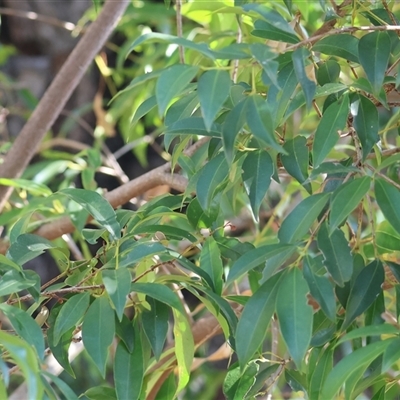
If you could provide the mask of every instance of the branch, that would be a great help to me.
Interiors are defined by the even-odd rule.
[[[114,30],[115,26],[129,4],[129,0],[107,0],[99,16],[91,25],[85,34],[71,53],[61,69],[18,136],[0,168],[0,176],[11,179],[20,177],[37,150],[43,138],[60,114],[70,96],[81,80],[90,64],[102,47],[109,36]],[[12,187],[0,186],[0,213],[12,192]]]

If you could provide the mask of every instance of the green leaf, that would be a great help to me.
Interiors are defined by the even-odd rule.
[[[222,136],[223,144],[225,155],[228,163],[232,163],[234,155],[234,146],[237,135],[242,129],[245,123],[246,119],[246,108],[247,104],[245,99],[236,104],[235,106],[227,115],[223,124],[222,129]]]
[[[283,221],[278,233],[278,237],[281,243],[294,243],[302,239],[307,234],[326,204],[330,196],[330,193],[319,193],[306,198],[299,203]]]
[[[375,31],[365,35],[359,40],[358,47],[358,53],[360,62],[368,78],[372,85],[375,94],[379,94],[383,84],[390,56],[391,48],[391,41],[388,33],[384,31]]]
[[[400,235],[392,226],[388,221],[384,220],[376,227],[375,232],[375,244],[378,250],[379,254],[392,253],[400,250]]]
[[[51,196],[52,192],[49,187],[43,184],[35,182],[31,180],[23,179],[14,179],[0,178],[0,185],[14,187],[23,189],[35,196]]]
[[[382,373],[386,372],[392,367],[394,363],[398,362],[400,358],[400,338],[396,338],[387,348],[384,353],[382,363]],[[389,332],[393,334],[398,334],[398,329],[397,332]],[[390,325],[388,325],[395,329],[397,329]]]
[[[321,63],[317,71],[317,80],[319,85],[322,86],[329,83],[337,82],[338,79],[340,74],[341,70],[340,66],[338,62],[332,59],[330,59],[325,62]]]
[[[158,242],[138,242],[133,245],[127,252],[122,252],[119,261],[119,268],[128,267],[133,265],[144,259],[144,258],[152,256],[156,254],[163,254],[166,252],[166,248]],[[107,263],[105,266],[106,267],[110,266]]]
[[[134,327],[131,320],[124,314],[121,321],[118,320],[116,315],[115,317],[116,319],[116,334],[123,342],[130,353],[132,352],[134,345]]]
[[[282,274],[277,274],[261,285],[255,293],[248,300],[241,314],[237,327],[235,340],[236,346],[236,350],[242,371],[252,358],[258,349],[260,349],[267,333],[267,329],[275,309],[275,302],[277,293],[282,276]]]
[[[269,47],[264,44],[259,43],[251,44],[251,51],[254,58],[256,59],[263,69],[263,73],[267,77],[268,81],[279,88],[279,85],[277,79],[277,70],[279,65],[277,61],[271,61],[277,56],[276,53],[272,52]]]
[[[283,165],[287,172],[302,184],[305,182],[308,177],[309,157],[309,153],[307,145],[307,139],[303,136],[297,136],[293,139],[287,140],[283,147],[287,154],[285,155],[281,155],[281,160]],[[311,188],[308,189],[310,193]]]
[[[203,210],[208,210],[213,199],[227,181],[229,174],[229,167],[226,161],[224,154],[220,152],[220,154],[208,162],[202,169],[199,176],[196,187],[197,197]]]
[[[353,62],[359,63],[358,52],[358,45],[359,41],[357,37],[349,34],[342,34],[338,35],[328,35],[323,38],[316,43],[313,47],[313,51],[323,53],[328,55],[337,56]]]
[[[88,213],[92,215],[95,220],[110,233],[112,240],[117,240],[121,238],[121,229],[117,221],[115,212],[108,201],[104,199],[101,195],[96,192],[83,189],[67,188],[59,191],[58,193],[66,196],[82,206]]]
[[[386,219],[393,227],[400,235],[400,210],[399,206],[400,202],[400,193],[398,189],[389,183],[385,180],[381,178],[376,178],[374,182],[375,182],[375,194],[377,202],[384,215]]]
[[[103,377],[105,376],[106,370],[106,365],[108,353],[108,349],[114,339],[115,327],[114,312],[110,305],[108,298],[104,296],[101,296],[94,300],[87,312],[82,325],[82,339],[86,350]]]
[[[293,44],[299,43],[299,39],[296,35],[277,28],[270,23],[266,21],[262,20],[256,20],[254,24],[254,30],[250,33],[254,36],[277,41],[281,41]]]
[[[44,390],[39,373],[39,367],[35,353],[35,352],[26,341],[0,330],[0,342],[2,346],[9,354],[19,368],[26,381],[27,387],[27,399],[42,399]]]
[[[132,127],[136,125],[138,121],[152,110],[157,104],[157,100],[156,96],[151,96],[142,103],[137,109],[131,120],[131,125]],[[128,139],[133,139],[132,137],[128,137]]]
[[[305,96],[307,107],[307,109],[311,109],[312,101],[314,97],[316,89],[316,85],[315,82],[311,81],[308,77],[306,73],[306,66],[305,61],[311,54],[306,48],[302,47],[293,52],[292,55],[293,64],[295,73],[298,80]]]
[[[182,304],[176,294],[168,287],[164,285],[155,283],[133,283],[131,286],[131,291],[135,291],[141,293],[143,293],[176,309],[181,312],[183,312]]]
[[[221,295],[223,283],[222,280],[223,272],[223,266],[221,258],[221,254],[216,241],[211,235],[206,240],[203,245],[200,256],[200,268],[204,270],[210,277],[213,284],[213,291],[217,294]]]
[[[261,265],[271,258],[280,254],[288,251],[292,251],[294,247],[293,245],[279,244],[272,244],[270,245],[265,245],[258,248],[253,249],[247,252],[237,259],[230,269],[226,284],[230,284],[247,272],[254,268]]]
[[[246,111],[246,120],[252,134],[263,143],[279,152],[284,152],[283,148],[276,142],[274,127],[274,123],[271,111],[266,101],[261,96],[253,95],[248,97]]]
[[[243,371],[240,367],[235,367],[229,370],[225,378],[223,386],[223,391],[225,395],[227,400],[240,400],[244,399],[253,398],[248,396],[249,391],[254,385],[256,381],[256,376],[260,368],[260,366],[255,362],[250,362]]]
[[[185,135],[197,135],[215,137],[221,137],[221,128],[220,124],[214,123],[211,126],[208,131],[206,128],[203,117],[189,117],[177,121],[168,126],[164,134]]]
[[[13,293],[17,293],[22,290],[32,287],[36,284],[36,280],[26,279],[23,274],[15,270],[10,270],[1,276],[0,283],[0,296],[5,296]]]
[[[270,155],[265,151],[259,150],[257,151],[249,152],[246,157],[242,165],[243,174],[242,175],[243,182],[246,192],[249,197],[252,211],[254,218],[258,223],[260,206],[269,187],[274,170],[274,164]]]
[[[357,316],[361,315],[375,300],[382,290],[381,286],[384,282],[385,276],[384,270],[382,264],[379,260],[375,260],[360,271],[351,288],[346,307],[345,319],[342,326],[342,330],[345,330]]]
[[[362,369],[365,371],[369,364],[381,354],[385,351],[385,350],[393,341],[393,339],[388,339],[370,344],[364,347],[358,349],[347,355],[335,365],[331,372],[328,375],[323,386],[320,398],[323,399],[333,399],[340,388],[352,374],[357,370]]]
[[[124,268],[120,268],[115,270],[103,270],[102,273],[103,282],[106,290],[114,306],[118,318],[121,322],[125,306],[128,293],[129,294],[131,287],[131,275],[128,269]]]
[[[156,42],[164,41],[170,44],[174,44],[185,47],[185,48],[194,50],[207,57],[214,60],[216,57],[215,53],[204,43],[196,43],[191,40],[166,34],[151,32],[141,36],[133,42],[129,49],[128,54],[134,50],[138,46],[147,41],[158,41]]]
[[[212,123],[223,105],[229,94],[231,85],[231,80],[228,72],[223,70],[210,70],[203,73],[199,79],[197,92],[200,102],[202,113],[207,131],[211,130]]]
[[[189,118],[193,113],[199,103],[199,102],[196,90],[184,96],[172,104],[168,109],[165,116],[164,122],[166,126],[169,126],[181,119]]]
[[[180,64],[173,65],[162,72],[156,83],[155,93],[159,110],[159,115],[163,116],[169,104],[176,96],[180,94],[196,75],[199,69],[197,66],[192,66]]]
[[[190,370],[194,357],[194,341],[190,325],[185,313],[173,309],[174,321],[173,329],[175,341],[175,352],[178,368],[178,383],[176,391],[176,394],[180,392],[186,386],[189,381],[190,374]]]
[[[371,325],[358,328],[353,330],[346,334],[337,342],[335,346],[337,346],[346,341],[352,340],[364,337],[373,336],[390,335],[394,335],[398,334],[398,329],[392,325],[386,324],[381,324],[377,325]]]
[[[329,234],[327,223],[325,221],[321,226],[318,232],[317,237],[318,247],[322,252],[324,256],[324,265],[338,286],[343,287],[345,283],[351,279],[353,271],[353,262],[349,245],[342,231],[338,229]]]
[[[363,160],[365,160],[375,144],[379,141],[379,137],[378,133],[379,129],[379,117],[377,108],[369,99],[362,95],[358,94],[353,96],[351,106],[351,113],[353,116],[353,125],[357,133],[357,135],[361,143],[363,156]]]
[[[16,264],[22,265],[31,260],[44,253],[45,250],[55,248],[57,247],[54,244],[48,240],[37,235],[31,234],[21,234],[17,239],[10,247],[7,254]]]
[[[123,342],[119,342],[115,355],[114,362],[114,379],[117,398],[119,400],[139,400],[142,389],[144,376],[144,356],[139,331],[136,327],[134,337],[134,345],[132,353],[127,350]]]
[[[77,294],[69,298],[63,305],[59,312],[54,324],[53,337],[53,345],[56,346],[59,342],[63,334],[76,326],[85,313],[88,307],[89,307],[90,293],[86,292]]]
[[[322,163],[339,139],[339,132],[345,128],[349,112],[349,100],[348,96],[344,96],[340,102],[338,101],[330,105],[325,111],[317,128],[314,139],[313,146],[313,162],[315,167],[317,167]]]
[[[323,353],[321,357],[320,357],[312,375],[309,386],[309,396],[310,400],[324,400],[320,396],[321,390],[324,382],[327,376],[332,369],[333,365],[333,351],[328,348]]]
[[[333,286],[331,282],[327,277],[323,276],[319,276],[312,271],[309,264],[308,257],[305,257],[303,265],[303,273],[308,285],[310,289],[310,293],[318,303],[325,314],[331,321],[336,322],[336,301]]]
[[[366,176],[343,184],[335,191],[331,199],[331,209],[329,219],[329,233],[332,233],[359,204],[370,188],[371,178]]]
[[[170,307],[165,304],[150,297],[146,301],[151,305],[151,310],[145,310],[141,315],[142,319],[143,329],[149,341],[156,360],[159,360],[163,350],[168,331],[168,323],[170,315]]]
[[[107,386],[98,386],[96,387],[90,388],[90,389],[83,393],[83,395],[87,397],[90,400],[117,400],[116,392],[115,389]]]
[[[313,319],[313,310],[307,303],[308,286],[301,272],[298,268],[292,268],[282,280],[277,294],[276,305],[276,310],[278,317],[283,338],[288,348],[290,354],[298,368],[300,368],[311,340]]]
[[[23,310],[13,306],[8,305],[4,303],[0,305],[0,310],[6,315],[14,329],[16,333],[20,336],[29,344],[35,348],[40,359],[43,360],[44,356],[45,347],[43,334],[41,329],[34,319]]]

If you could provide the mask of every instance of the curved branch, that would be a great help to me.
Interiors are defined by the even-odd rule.
[[[63,66],[35,109],[30,118],[21,131],[0,167],[0,176],[7,178],[16,178],[20,177],[37,150],[44,136],[56,120],[72,93],[79,83],[93,59],[101,49],[128,5],[130,0],[107,0],[99,16],[90,26],[85,34],[71,53]],[[2,210],[12,192],[12,187],[0,186],[0,211]]]

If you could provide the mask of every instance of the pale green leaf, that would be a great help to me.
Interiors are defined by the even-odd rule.
[[[223,269],[223,264],[221,258],[221,254],[216,241],[211,235],[206,240],[201,251],[200,258],[200,268],[204,270],[210,277],[213,284],[213,288],[212,288],[215,293],[220,295],[222,291],[223,281],[222,283]]]
[[[375,194],[377,202],[384,215],[386,219],[393,227],[400,235],[400,191],[394,186],[389,183],[385,180],[381,178],[375,178]]]

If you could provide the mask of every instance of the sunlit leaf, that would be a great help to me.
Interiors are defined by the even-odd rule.
[[[233,368],[229,369],[226,375],[223,386],[223,390],[226,400],[232,400],[247,399],[249,391],[252,388],[256,381],[256,376],[259,370],[259,365],[255,362],[249,362],[244,369],[239,367],[234,364]]]
[[[200,257],[200,268],[204,270],[210,277],[213,283],[213,289],[216,294],[221,294],[223,282],[222,283],[223,269],[223,265],[220,252],[217,243],[211,235],[206,240],[203,246]]]

